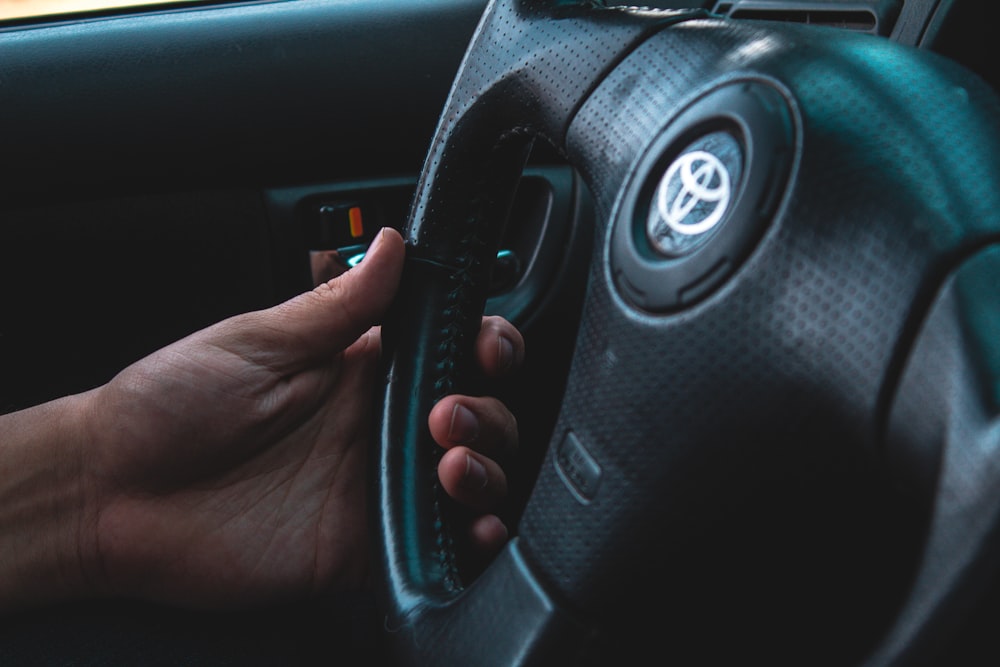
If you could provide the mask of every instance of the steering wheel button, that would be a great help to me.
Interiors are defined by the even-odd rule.
[[[568,431],[557,449],[555,458],[556,468],[560,476],[573,495],[583,504],[589,504],[596,495],[601,479],[601,468],[593,457],[584,447],[573,431]]]

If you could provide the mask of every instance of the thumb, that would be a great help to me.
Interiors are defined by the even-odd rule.
[[[335,278],[272,308],[249,314],[239,319],[245,345],[242,353],[256,362],[283,373],[292,372],[319,359],[342,351],[381,319],[398,290],[405,252],[402,236],[394,229],[385,227],[376,236],[361,263]]]

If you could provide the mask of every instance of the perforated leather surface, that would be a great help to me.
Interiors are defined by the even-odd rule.
[[[980,82],[943,61],[864,36],[786,26],[697,21],[668,28],[643,44],[606,79],[577,115],[568,134],[571,156],[593,187],[600,212],[599,238],[607,239],[619,196],[644,148],[681,108],[723,81],[740,78],[769,80],[784,89],[798,116],[799,153],[783,206],[753,254],[724,288],[700,305],[676,315],[650,316],[636,311],[617,294],[609,273],[606,244],[596,250],[590,291],[562,415],[542,475],[521,526],[527,552],[563,595],[596,610],[653,572],[681,586],[694,575],[707,581],[712,572],[689,570],[697,561],[728,562],[712,549],[733,548],[732,560],[759,564],[747,553],[757,547],[708,537],[735,519],[757,521],[748,507],[774,512],[771,485],[782,479],[785,507],[760,530],[806,531],[834,505],[849,511],[878,462],[881,421],[900,361],[934,288],[958,258],[997,234],[999,203],[994,183],[977,175],[998,173],[997,153],[980,151],[983,142],[997,142],[996,100]],[[555,452],[571,430],[603,471],[596,495],[583,505],[558,470]],[[857,473],[858,477],[839,488],[829,478]],[[621,578],[596,577],[597,572],[620,572]]]
[[[590,24],[554,10],[541,23],[528,20],[536,4],[526,1],[516,22],[512,2],[486,18],[470,51],[430,155],[407,235],[412,259],[447,270],[485,269],[496,229],[489,204],[517,160],[491,158],[508,141],[539,136],[560,145],[595,193],[599,220],[588,298],[562,413],[515,542],[486,577],[457,597],[433,596],[438,546],[423,528],[387,532],[391,601],[413,627],[393,627],[415,652],[433,644],[450,657],[482,654],[471,637],[486,633],[498,661],[530,662],[538,645],[583,647],[549,632],[563,610],[597,626],[636,624],[645,641],[667,626],[673,655],[683,645],[703,658],[779,649],[776,661],[795,663],[798,652],[829,645],[832,664],[857,661],[869,652],[891,621],[913,570],[921,519],[894,505],[881,463],[881,432],[905,356],[938,283],[960,260],[998,236],[1000,199],[993,187],[1000,161],[986,146],[1000,146],[999,103],[983,83],[942,59],[866,35],[802,26],[703,19],[673,23],[656,14],[613,14],[608,35],[629,24],[611,57]],[[623,196],[647,148],[679,113],[711,91],[739,80],[760,82],[781,92],[795,145],[788,173],[775,175],[777,204],[748,257],[715,292],[679,313],[657,316],[638,310],[618,294],[609,266],[607,243]],[[434,332],[450,325],[429,315],[395,352],[388,408],[383,416],[383,488],[408,485],[413,470],[429,469],[418,446],[391,449],[408,431],[405,420],[393,423],[393,404],[408,406],[412,427],[424,410],[409,400],[438,370],[405,361],[433,347]],[[504,600],[519,603],[519,621],[501,633],[490,610]],[[399,496],[383,492],[379,504],[387,517],[401,512]],[[648,619],[621,610],[649,610],[642,599],[656,603]],[[724,628],[731,643],[713,641],[713,627]],[[461,359],[448,351],[449,368],[461,374]],[[836,642],[845,622],[855,642]],[[464,299],[464,317],[475,317],[474,299]],[[480,249],[471,264],[466,255],[472,238]],[[416,556],[432,565],[413,576]],[[777,643],[767,630],[779,627],[783,638]],[[865,594],[874,602],[851,604]]]

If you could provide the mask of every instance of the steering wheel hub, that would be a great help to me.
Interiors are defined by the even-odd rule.
[[[750,251],[773,214],[789,177],[794,143],[794,116],[779,87],[762,81],[727,82],[700,98],[666,125],[637,164],[618,211],[613,229],[611,265],[619,291],[628,302],[642,310],[659,313],[676,311],[701,300],[723,283]]]

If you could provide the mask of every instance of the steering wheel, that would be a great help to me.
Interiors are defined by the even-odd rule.
[[[404,234],[408,252],[403,287],[384,332],[386,369],[373,478],[381,609],[394,662],[415,665],[597,664],[654,649],[657,663],[710,664],[754,656],[771,664],[901,665],[928,662],[949,638],[993,571],[1000,504],[1000,298],[1000,102],[982,81],[953,62],[870,35],[813,26],[723,19],[706,12],[605,7],[593,2],[494,0],[488,5],[457,75],[430,150]],[[450,526],[455,519],[436,483],[437,448],[427,435],[426,416],[438,398],[473,386],[471,350],[511,196],[534,141],[548,141],[583,176],[593,196],[598,222],[586,299],[561,413],[513,538],[482,574],[465,576]]]

